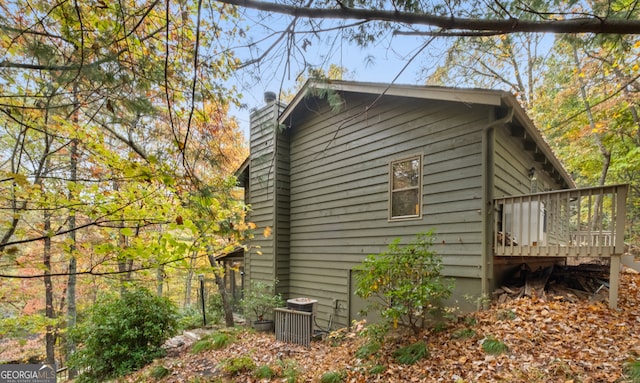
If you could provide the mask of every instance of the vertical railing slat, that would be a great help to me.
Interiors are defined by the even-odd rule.
[[[607,257],[613,254],[620,254],[623,250],[624,229],[626,209],[627,184],[611,186],[555,191],[525,195],[500,197],[494,200],[495,218],[493,243],[496,256],[582,256]],[[497,235],[501,230],[502,236]]]
[[[592,211],[593,203],[593,190],[591,189],[590,188],[588,196],[587,217],[587,225],[586,223],[587,231],[587,237],[586,241],[588,245],[587,250],[589,254],[592,252],[592,241],[590,240],[592,233],[592,226],[593,215]]]

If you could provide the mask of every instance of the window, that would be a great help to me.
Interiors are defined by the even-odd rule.
[[[412,218],[421,218],[422,162],[422,156],[417,156],[410,158],[391,162],[390,167],[390,201],[389,215],[390,220]]]

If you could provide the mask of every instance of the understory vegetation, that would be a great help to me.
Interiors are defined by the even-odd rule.
[[[144,288],[124,292],[121,296],[107,295],[101,298],[89,311],[87,318],[79,323],[72,335],[80,347],[70,360],[70,365],[83,371],[78,380],[80,382],[95,382],[123,375],[140,368],[156,358],[164,355],[163,343],[177,331],[177,309],[168,299],[155,296]]]
[[[453,381],[459,383],[487,381],[503,381],[527,383],[544,383],[552,381],[593,383],[606,381],[618,383],[640,381],[640,359],[636,335],[640,330],[637,308],[640,301],[640,274],[623,274],[619,310],[608,309],[606,302],[573,301],[560,299],[524,298],[493,305],[490,309],[456,317],[444,323],[441,329],[426,328],[417,333],[408,327],[388,328],[356,321],[350,327],[333,331],[323,339],[314,341],[309,347],[275,341],[273,334],[258,333],[246,328],[235,330],[231,339],[219,348],[208,348],[196,354],[193,346],[184,346],[182,351],[170,358],[158,359],[147,368],[122,378],[121,382],[145,382],[160,376],[157,380],[164,383],[185,382],[301,382],[406,382]],[[216,331],[203,339],[210,340],[222,331]]]
[[[355,268],[357,279],[356,294],[367,301],[369,310],[379,311],[384,321],[382,329],[404,325],[418,333],[429,323],[436,325],[441,321],[446,319],[447,310],[443,305],[445,300],[451,296],[454,286],[453,280],[443,277],[441,273],[443,267],[441,258],[431,249],[436,235],[431,231],[418,234],[414,241],[404,246],[400,245],[400,238],[394,239],[383,253],[367,255],[362,264]]]

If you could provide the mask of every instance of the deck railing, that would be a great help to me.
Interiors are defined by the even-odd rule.
[[[495,256],[546,256],[559,257],[574,256],[605,257],[622,254],[624,246],[624,229],[625,225],[627,185],[610,186],[563,190],[525,195],[495,198],[494,252]]]

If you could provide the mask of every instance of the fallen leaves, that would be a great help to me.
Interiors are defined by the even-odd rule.
[[[4,339],[0,337],[0,364],[11,363],[36,363],[44,357],[43,347],[44,341],[44,336],[34,336],[24,340]]]
[[[179,356],[156,361],[169,369],[171,373],[161,382],[183,382],[198,377],[222,377],[222,381],[247,382],[287,381],[283,374],[285,368],[296,369],[298,382],[318,382],[323,373],[334,371],[345,371],[345,382],[613,382],[624,381],[623,366],[640,353],[640,274],[622,274],[618,309],[609,309],[606,302],[572,301],[556,299],[521,298],[495,305],[489,310],[478,312],[462,318],[442,332],[425,332],[417,338],[411,334],[396,333],[371,357],[362,360],[355,357],[358,349],[366,340],[344,329],[339,336],[329,340],[313,342],[310,348],[275,341],[274,335],[245,332],[239,334],[236,342],[221,350],[212,350],[195,355],[188,352],[188,346]],[[232,377],[225,376],[220,366],[225,359],[248,355],[257,366],[269,365],[281,374],[271,380],[255,378],[251,372]],[[401,346],[405,346],[417,341],[425,342],[430,356],[411,365],[399,365],[392,354]],[[491,356],[482,349],[483,339],[493,339],[503,343],[509,351]],[[144,381],[150,367],[120,380],[124,382]]]

